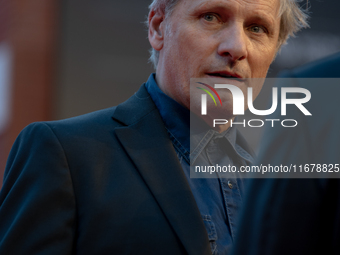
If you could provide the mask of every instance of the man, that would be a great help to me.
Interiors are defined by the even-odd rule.
[[[66,120],[32,124],[22,132],[14,145],[7,164],[3,188],[0,195],[0,253],[11,254],[219,254],[228,254],[236,229],[235,222],[243,191],[243,182],[239,180],[191,180],[188,173],[190,152],[189,137],[190,78],[214,77],[227,82],[231,78],[242,80],[249,78],[264,77],[280,46],[287,38],[305,24],[304,17],[296,3],[276,0],[193,0],[167,1],[155,0],[151,5],[148,21],[149,27],[149,41],[154,50],[153,59],[157,70],[132,98],[116,107]],[[235,129],[225,126],[218,131],[208,130],[200,136],[205,147],[195,152],[200,161],[225,161],[241,164],[247,163],[251,157],[249,149]],[[212,159],[206,147],[219,152],[227,145],[231,147],[232,154]],[[241,82],[241,89],[245,89],[245,82]],[[259,92],[260,86],[253,89]]]
[[[233,254],[237,255],[274,254],[339,254],[340,250],[340,180],[336,178],[323,179],[331,174],[339,174],[336,164],[339,165],[340,141],[339,131],[340,127],[340,120],[337,111],[339,107],[339,79],[315,79],[319,78],[340,78],[340,53],[334,55],[307,65],[282,73],[281,78],[292,77],[295,84],[308,89],[314,97],[314,104],[309,104],[309,109],[314,116],[299,118],[299,128],[293,130],[285,129],[271,129],[265,139],[259,157],[259,162],[263,164],[280,165],[292,164],[309,168],[309,172],[303,173],[307,179],[282,178],[270,179],[255,179],[251,181],[240,223],[240,229]],[[325,163],[329,173],[320,174],[315,167],[313,174],[322,178],[310,178],[313,164],[320,164],[324,168]],[[284,79],[286,86],[289,79]],[[300,78],[315,78],[306,80]]]

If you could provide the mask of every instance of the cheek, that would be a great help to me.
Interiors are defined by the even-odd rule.
[[[252,50],[252,54],[250,54],[249,59],[248,57],[253,73],[253,77],[259,77],[263,78],[266,77],[267,72],[269,68],[269,67],[273,60],[276,52],[276,48],[272,47],[268,47],[262,46],[264,47],[254,48]]]
[[[263,84],[259,85],[257,85],[257,86],[253,88],[253,100],[255,100],[259,94],[262,88]]]
[[[209,55],[210,55],[212,47],[212,42],[208,36],[202,36],[202,32],[196,29],[191,29],[182,29],[181,32],[176,35],[175,43],[178,48],[180,54],[180,58],[183,58],[189,65],[185,67],[189,69],[192,65],[196,66],[198,62],[206,60]]]

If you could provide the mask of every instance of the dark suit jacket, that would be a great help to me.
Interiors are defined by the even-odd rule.
[[[251,181],[240,222],[240,227],[234,249],[234,255],[256,255],[329,254],[340,254],[340,179],[255,179]],[[306,88],[310,90],[314,102],[308,109],[313,114],[312,118],[302,118],[297,129],[268,129],[259,156],[259,162],[266,164],[278,165],[292,163],[324,163],[333,164],[340,163],[340,119],[339,115],[340,105],[340,83],[330,89],[325,79],[324,83],[312,82]],[[340,77],[340,53],[326,59],[283,73],[281,77],[293,77],[313,78]]]
[[[143,85],[134,96],[119,106],[77,117],[60,121],[34,123],[25,128],[17,139],[10,154],[5,172],[4,183],[0,195],[0,254],[128,254],[211,254],[208,237],[200,213],[158,111]]]

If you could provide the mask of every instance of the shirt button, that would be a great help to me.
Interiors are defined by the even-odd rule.
[[[233,187],[233,183],[232,185],[231,181],[228,181],[228,186],[231,190]]]

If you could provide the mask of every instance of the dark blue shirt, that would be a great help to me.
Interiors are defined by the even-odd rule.
[[[219,133],[212,129],[208,128],[204,128],[196,132],[191,138],[195,140],[195,143],[190,143],[190,111],[169,97],[160,90],[155,80],[155,74],[151,74],[145,86],[159,111],[169,135],[194,196],[207,231],[213,254],[227,254],[230,252],[233,239],[235,238],[237,226],[235,225],[242,201],[245,179],[239,178],[236,173],[228,176],[228,178],[222,178],[217,174],[211,178],[190,178],[190,164],[209,165],[237,165],[237,166],[249,164],[253,159],[250,154],[236,143],[237,131],[235,128],[230,128],[224,132]]]

